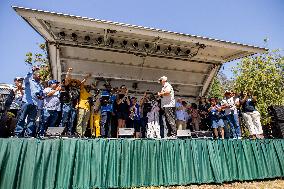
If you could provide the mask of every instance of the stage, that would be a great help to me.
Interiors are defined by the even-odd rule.
[[[152,186],[187,185],[195,183],[219,183],[233,181],[239,181],[283,177],[284,173],[284,140],[278,139],[271,140],[267,139],[263,140],[216,140],[194,139],[158,140],[136,139],[47,139],[44,140],[24,138],[26,139],[11,138],[9,139],[0,139],[0,188],[41,188],[45,189],[50,188],[106,188]]]

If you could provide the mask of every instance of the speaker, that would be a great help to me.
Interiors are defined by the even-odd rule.
[[[130,138],[134,137],[134,132],[135,134],[134,128],[119,128],[118,133],[118,137],[121,138]]]
[[[190,138],[191,136],[191,131],[189,130],[177,130],[177,138]]]
[[[271,106],[267,108],[269,109],[268,110],[270,117],[271,115],[271,124],[270,133],[272,133],[272,137],[277,138],[284,138],[284,106]]]
[[[61,136],[64,130],[64,127],[48,127],[47,131],[46,132],[46,136],[50,137],[55,136]]]
[[[284,122],[284,106],[270,106],[269,108],[268,106],[268,111],[270,115],[271,116],[273,121],[280,122]]]
[[[196,132],[192,132],[192,138],[205,139],[213,139],[213,132],[211,131],[194,131]]]

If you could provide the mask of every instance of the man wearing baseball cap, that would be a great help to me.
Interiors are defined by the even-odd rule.
[[[49,80],[48,83],[48,87],[44,89],[43,93],[45,98],[44,97],[43,112],[42,121],[40,125],[39,135],[44,137],[47,127],[54,127],[57,120],[58,115],[58,111],[59,113],[61,107],[60,100],[60,94],[61,86],[57,84],[59,84],[60,83],[56,80]]]
[[[12,103],[10,107],[10,112],[12,112],[15,116],[16,118],[18,114],[18,113],[21,108],[22,100],[22,98],[24,94],[23,82],[24,78],[20,77],[16,77],[15,79],[14,77],[14,87],[13,85],[14,98]]]
[[[159,80],[162,86],[162,88],[160,92],[158,92],[158,96],[162,97],[161,98],[161,106],[163,109],[165,113],[166,122],[168,129],[168,136],[171,137],[176,137],[176,133],[175,114],[175,103],[174,92],[173,88],[167,80],[167,78],[166,76],[162,76]]]

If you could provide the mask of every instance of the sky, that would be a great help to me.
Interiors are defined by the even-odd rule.
[[[12,83],[14,77],[19,76],[23,76],[28,72],[29,68],[24,61],[26,52],[39,52],[38,44],[44,42],[44,39],[29,26],[10,6],[19,6],[57,12],[106,20],[161,29],[219,39],[264,47],[271,49],[284,49],[284,0],[240,0],[236,1],[220,0],[200,0],[196,1],[190,0],[119,0],[63,0],[17,0],[2,0],[0,3],[0,61],[1,65],[0,74],[0,83]],[[229,78],[232,77],[231,67],[237,62],[230,62],[225,64],[222,70]],[[268,43],[264,44],[263,38],[269,38]]]

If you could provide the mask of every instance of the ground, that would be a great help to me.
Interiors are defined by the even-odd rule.
[[[260,181],[246,182],[235,182],[226,184],[216,185],[211,184],[205,185],[195,185],[185,186],[165,187],[147,187],[146,189],[190,189],[284,189],[284,179],[279,179],[275,180]]]

